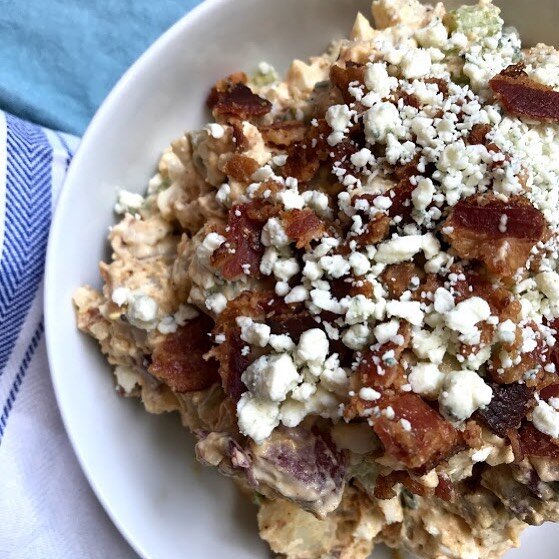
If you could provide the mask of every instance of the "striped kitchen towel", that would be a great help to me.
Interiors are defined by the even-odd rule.
[[[38,127],[0,111],[0,558],[5,559],[127,558],[136,556],[118,534],[100,507],[81,472],[67,438],[57,409],[48,369],[44,339],[42,283],[48,234],[54,206],[73,154],[78,144],[77,138]]]

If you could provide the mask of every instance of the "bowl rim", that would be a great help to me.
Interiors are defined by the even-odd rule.
[[[144,559],[148,559],[149,555],[142,547],[139,541],[128,529],[125,523],[110,506],[109,498],[95,480],[95,475],[81,453],[79,439],[65,408],[62,404],[63,400],[60,377],[54,374],[54,355],[57,350],[50,334],[56,326],[56,318],[55,301],[50,301],[56,279],[55,251],[58,246],[63,227],[63,210],[70,192],[68,185],[73,182],[83,159],[89,150],[89,146],[97,137],[108,123],[109,117],[122,95],[144,67],[158,58],[168,45],[185,33],[200,20],[227,3],[231,3],[236,0],[200,0],[199,4],[186,13],[158,37],[132,64],[119,79],[96,111],[83,136],[69,167],[55,206],[50,229],[45,262],[45,277],[43,291],[43,307],[45,326],[45,339],[49,372],[54,391],[57,406],[61,416],[64,428],[81,469],[96,498],[116,528],[135,552]]]

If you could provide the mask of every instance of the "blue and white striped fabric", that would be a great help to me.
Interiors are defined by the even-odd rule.
[[[79,139],[33,125],[0,111],[0,559],[130,558],[136,556],[118,534],[95,499],[77,464],[59,416],[49,376],[44,339],[42,287],[45,255],[51,218],[56,199]]]

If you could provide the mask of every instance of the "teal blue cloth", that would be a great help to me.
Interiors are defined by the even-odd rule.
[[[201,0],[0,0],[0,108],[26,119],[59,130],[81,135],[99,105],[122,74],[159,35],[197,4]]]

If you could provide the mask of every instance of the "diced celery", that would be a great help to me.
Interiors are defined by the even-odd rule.
[[[451,32],[460,32],[464,34],[471,40],[477,40],[496,35],[502,31],[504,23],[500,16],[500,9],[496,6],[492,4],[481,4],[479,5],[466,5],[448,13],[445,19],[445,23]]]
[[[255,491],[253,494],[252,500],[255,505],[260,506],[261,506],[265,499],[263,495],[258,492]]]
[[[259,66],[258,71],[254,73],[250,80],[250,83],[258,88],[266,86],[278,81],[279,77],[277,73],[273,67],[265,63],[261,63]]]

